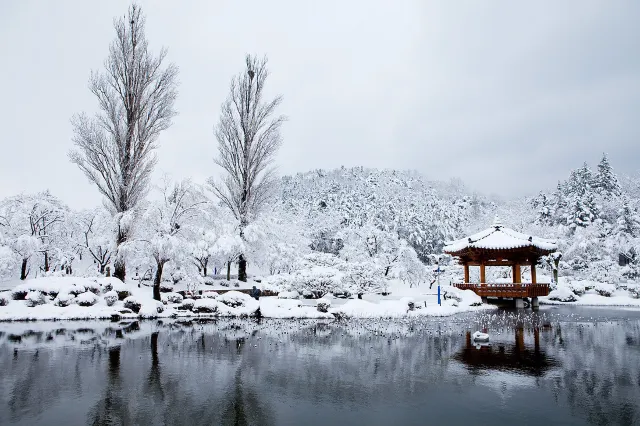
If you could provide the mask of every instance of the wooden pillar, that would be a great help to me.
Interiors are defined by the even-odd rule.
[[[468,284],[470,280],[469,267],[469,266],[466,262],[464,265],[464,283],[466,283]]]
[[[480,265],[480,283],[486,283],[485,265],[486,264],[482,263]]]
[[[531,281],[534,285],[535,284],[537,283],[536,268],[536,262],[534,259],[531,264]]]
[[[518,264],[514,264],[512,268],[513,282],[514,283],[521,283],[521,276],[520,265]]]

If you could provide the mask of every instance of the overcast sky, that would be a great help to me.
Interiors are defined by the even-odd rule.
[[[168,59],[180,66],[178,112],[172,127],[160,136],[158,169],[177,178],[191,176],[198,182],[217,172],[212,161],[218,147],[212,131],[232,76],[243,69],[245,53],[268,54],[271,73],[268,92],[285,96],[280,110],[290,118],[283,128],[284,143],[277,160],[281,174],[344,166],[416,169],[432,180],[459,177],[473,188],[490,194],[525,195],[552,186],[585,160],[594,166],[606,150],[617,173],[636,173],[640,151],[640,4],[636,1],[393,1],[267,1],[142,1],[151,49],[157,51],[163,45],[169,49]],[[100,203],[100,196],[66,155],[72,147],[71,116],[77,112],[95,113],[98,104],[86,87],[91,70],[101,68],[114,34],[113,17],[125,14],[129,1],[0,1],[0,141],[0,197],[48,188],[72,207],[89,207]]]

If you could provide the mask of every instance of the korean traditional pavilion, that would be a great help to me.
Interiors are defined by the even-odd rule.
[[[464,265],[464,283],[458,283],[454,284],[456,288],[473,290],[477,294],[486,302],[488,297],[505,298],[514,298],[517,307],[524,307],[524,298],[531,298],[533,307],[538,306],[538,296],[547,296],[549,292],[549,283],[538,283],[536,277],[536,264],[540,257],[547,255],[557,250],[557,244],[553,241],[521,233],[504,226],[496,216],[492,227],[465,238],[445,243],[444,252],[457,258],[460,264]],[[513,283],[486,283],[486,266],[508,266],[512,268]],[[470,266],[478,266],[480,270],[480,278],[478,283],[470,283],[470,277],[469,270]],[[521,283],[521,266],[529,266],[531,270],[531,282]]]

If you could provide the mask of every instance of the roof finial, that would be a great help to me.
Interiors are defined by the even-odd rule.
[[[501,228],[503,225],[498,215],[497,214],[494,218],[494,221],[492,226],[496,228],[497,229]]]

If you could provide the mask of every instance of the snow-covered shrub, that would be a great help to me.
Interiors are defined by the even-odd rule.
[[[339,288],[337,289],[335,289],[332,293],[333,296],[337,298],[346,299],[350,297],[351,297],[351,293],[347,290]]]
[[[580,281],[569,281],[567,284],[567,288],[569,288],[575,295],[580,296],[584,295],[586,291],[585,287],[584,282]]]
[[[595,287],[595,291],[600,295],[606,297],[611,297],[614,292],[615,292],[616,288],[614,285],[610,284],[602,283],[598,283]]]
[[[9,292],[1,292],[0,295],[0,306],[6,306],[8,305],[11,298]]]
[[[76,303],[80,306],[86,307],[95,305],[98,301],[99,299],[97,295],[90,291],[81,294],[76,297]]]
[[[219,295],[217,292],[211,291],[204,291],[202,294],[202,298],[216,299]]]
[[[160,284],[160,292],[163,293],[171,293],[174,291],[174,287],[171,283],[164,281]]]
[[[96,282],[101,286],[104,293],[106,293],[115,289],[115,288],[123,286],[124,284],[120,279],[113,277],[101,277],[97,279],[96,278]]]
[[[138,312],[142,317],[153,318],[157,316],[157,314],[164,312],[164,306],[162,302],[154,300],[151,300],[144,303],[140,308]]]
[[[141,303],[133,296],[129,296],[124,299],[124,307],[138,314],[141,308]]]
[[[293,277],[291,274],[285,273],[270,276],[263,280],[262,285],[268,285],[281,291],[295,291],[294,286],[295,288]]]
[[[555,290],[551,291],[548,297],[550,301],[551,300],[563,302],[574,302],[578,300],[577,296],[567,287],[560,286]]]
[[[232,308],[235,308],[246,305],[247,300],[254,300],[248,295],[240,292],[234,291],[230,291],[220,295],[217,299],[217,301],[226,305]]]
[[[631,297],[635,299],[640,299],[640,285],[636,285],[632,286],[628,286],[628,288],[627,288]]]
[[[445,289],[442,294],[444,300],[448,300],[449,299],[454,300],[459,303],[460,302],[462,302],[462,297],[454,286],[449,288]]]
[[[205,285],[207,285],[212,286],[210,285],[215,285],[217,280],[216,281],[213,277],[207,276],[203,279]]]
[[[88,280],[84,283],[84,286],[88,292],[90,292],[96,295],[100,295],[101,293],[101,286],[96,282]]]
[[[195,301],[193,305],[191,310],[196,313],[216,313],[218,310],[218,303],[215,299],[204,298]]]
[[[302,293],[302,297],[306,299],[311,299],[315,297],[314,293],[312,291],[305,289],[303,289],[301,295]]]
[[[112,306],[119,300],[118,293],[112,290],[107,292],[106,292],[103,297],[107,306]]]
[[[32,307],[46,303],[46,299],[44,294],[42,292],[38,291],[31,291],[25,296],[26,304],[28,307]]]
[[[403,298],[402,301],[406,303],[408,311],[412,311],[415,310],[416,306],[415,301],[411,298]]]
[[[161,295],[162,300],[164,303],[168,303],[177,304],[182,303],[183,299],[184,299],[182,295],[178,293],[165,293]]]
[[[320,298],[333,291],[339,286],[342,273],[335,268],[325,267],[312,267],[314,268],[296,271],[293,275],[291,284],[298,288],[290,288],[290,290],[302,290],[304,295],[304,291],[311,292],[314,298]]]
[[[77,297],[79,295],[84,293],[88,291],[86,287],[82,284],[74,283],[67,291],[68,293],[73,295]]]
[[[343,275],[341,287],[348,289],[351,293],[361,295],[367,293],[373,293],[379,291],[383,286],[383,278],[381,272],[371,264],[367,263],[357,263],[351,265],[348,271]]]
[[[184,298],[182,302],[179,308],[179,309],[184,310],[192,310],[193,307],[195,303],[195,300],[190,298]]]
[[[298,292],[299,291],[281,291],[283,292],[279,292],[277,297],[280,299],[298,299],[300,295]]]
[[[11,295],[13,300],[25,300],[27,295],[29,292],[28,288],[25,287],[21,285],[20,285],[18,286],[17,286],[12,290]]]
[[[66,307],[74,303],[76,298],[74,295],[64,292],[60,292],[54,300],[53,303],[55,306],[62,307]]]
[[[324,299],[319,299],[316,303],[317,310],[324,313],[328,312],[328,311],[331,306],[331,300],[322,298]]]

